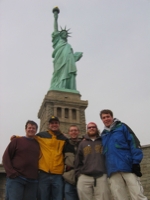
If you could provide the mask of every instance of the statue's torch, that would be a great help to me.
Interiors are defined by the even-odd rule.
[[[54,7],[52,11],[54,14],[56,12],[57,13],[61,12],[60,11],[58,7]]]

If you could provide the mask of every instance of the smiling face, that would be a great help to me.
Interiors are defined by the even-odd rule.
[[[79,130],[77,126],[72,126],[69,128],[69,132],[68,133],[71,139],[77,139],[79,135]]]
[[[97,127],[95,123],[89,123],[87,127],[87,132],[90,138],[91,137],[96,137],[98,133],[98,131]]]
[[[113,117],[109,114],[103,114],[102,113],[101,118],[103,122],[106,127],[110,127],[112,125],[113,121]]]
[[[33,138],[35,135],[37,131],[37,129],[36,125],[28,124],[27,125],[25,130],[26,134],[26,137]]]
[[[58,121],[54,120],[52,120],[49,124],[49,129],[53,131],[58,131],[59,130],[60,124]]]

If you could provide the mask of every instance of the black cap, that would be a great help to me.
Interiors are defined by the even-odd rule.
[[[51,121],[58,121],[60,123],[59,119],[57,117],[53,116],[51,116],[49,120],[49,124]]]

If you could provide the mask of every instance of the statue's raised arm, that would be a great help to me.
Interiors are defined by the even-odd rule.
[[[58,32],[58,15],[60,11],[58,7],[56,7],[53,9],[54,17],[54,32]]]
[[[56,7],[53,9],[54,17],[54,31],[52,34],[52,41],[54,50],[52,54],[53,60],[54,69],[53,76],[52,75],[50,90],[59,90],[66,91],[66,89],[74,92],[78,92],[76,90],[76,80],[75,80],[77,72],[76,63],[82,56],[82,52],[78,52],[74,53],[72,48],[70,44],[68,44],[67,39],[69,36],[69,30],[66,29],[66,26],[64,29],[58,30],[58,15],[60,11],[58,7]]]

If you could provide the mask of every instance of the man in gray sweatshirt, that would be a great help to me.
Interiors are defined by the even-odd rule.
[[[75,172],[77,179],[78,177],[77,187],[79,198],[81,200],[89,200],[93,199],[93,197],[97,200],[109,200],[111,199],[109,187],[107,180],[105,165],[104,157],[102,154],[102,150],[101,137],[99,136],[99,132],[97,126],[94,122],[90,122],[87,126],[87,133],[85,136],[85,138],[79,145],[75,160]]]

